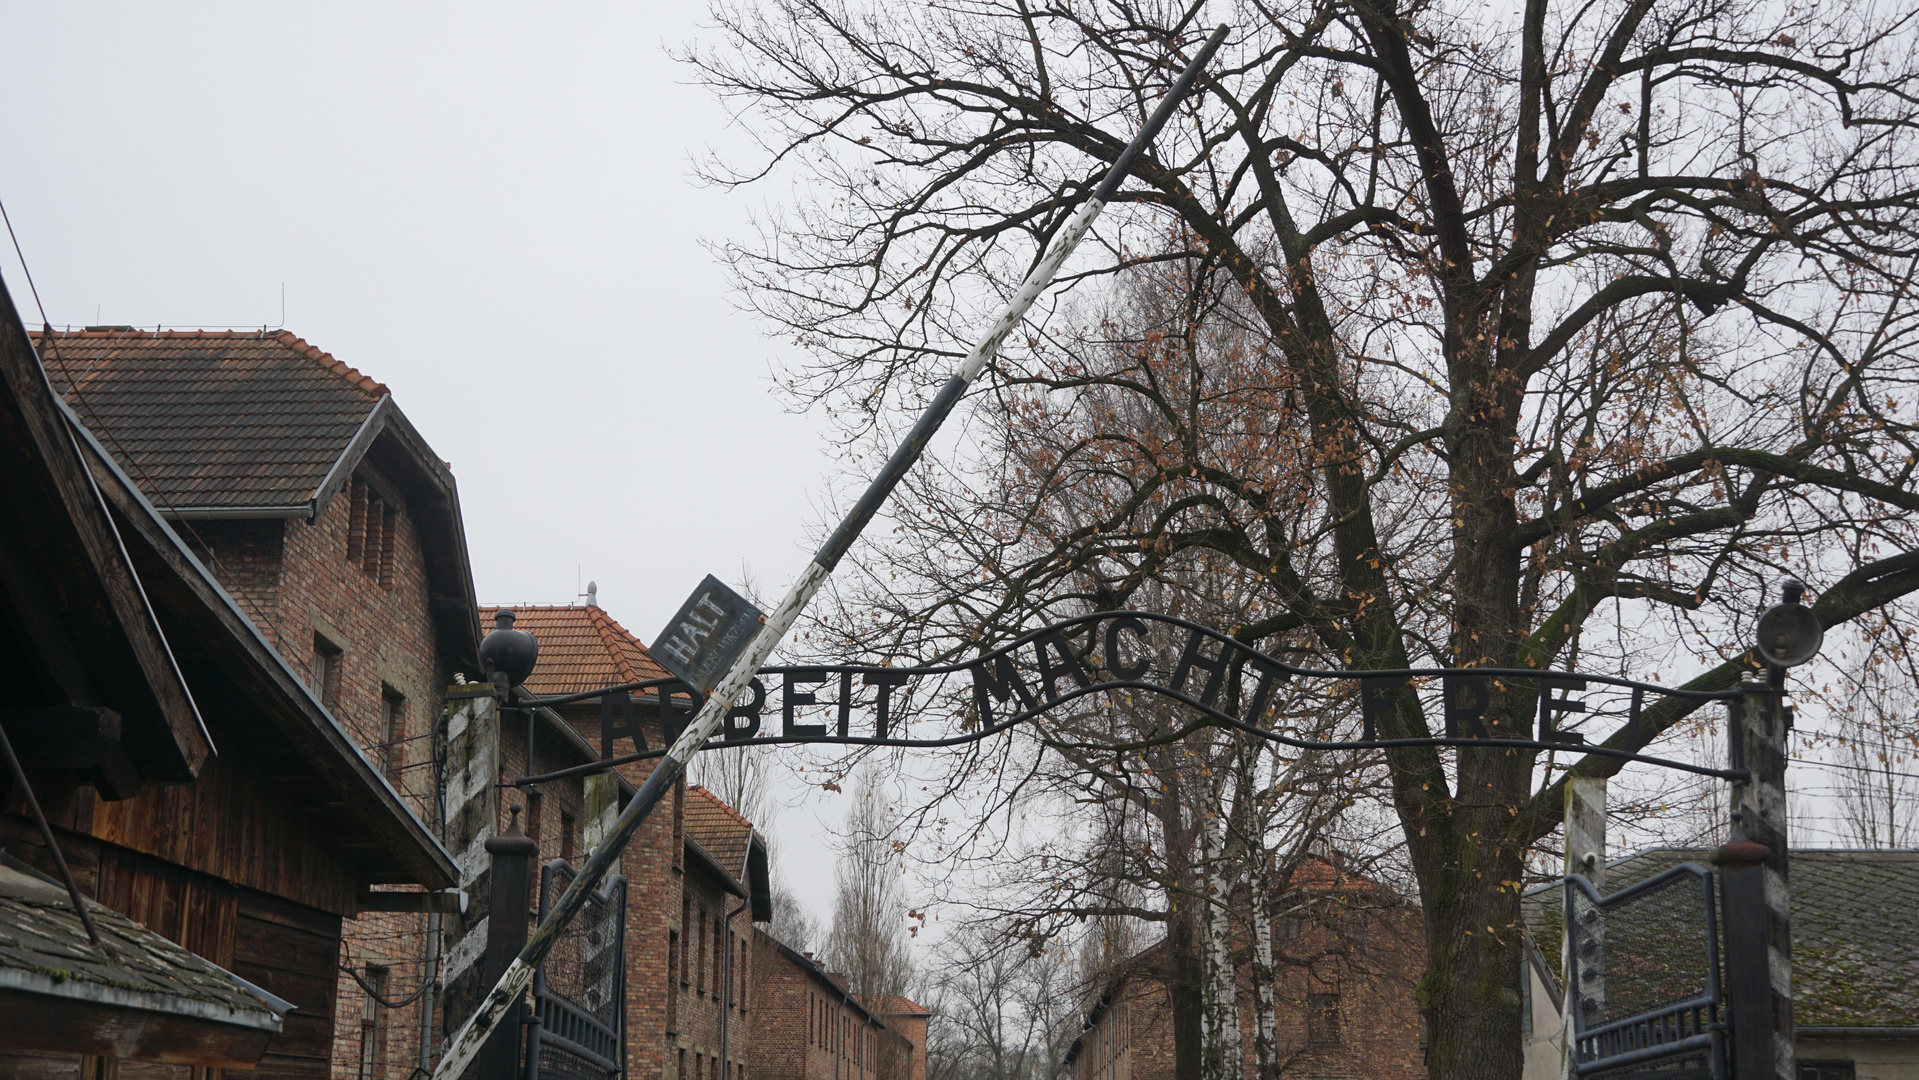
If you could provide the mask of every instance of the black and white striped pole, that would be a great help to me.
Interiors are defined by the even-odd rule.
[[[1060,230],[1050,247],[948,381],[778,606],[760,622],[752,640],[708,691],[704,704],[653,769],[584,867],[477,1009],[450,1041],[446,1054],[433,1074],[434,1080],[460,1078],[501,1019],[507,1015],[564,928],[574,919],[649,813],[681,775],[687,763],[716,732],[725,714],[904,476],[966,391],[1052,279],[1129,173],[1139,154],[1151,143],[1224,40],[1229,28],[1223,24],[1210,36],[1131,143],[1121,153],[1093,193]],[[689,609],[707,598],[697,591]]]

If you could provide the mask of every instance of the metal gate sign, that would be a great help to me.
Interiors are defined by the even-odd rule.
[[[715,577],[709,574],[657,638],[651,655],[682,681],[709,696],[717,683],[749,645],[765,620],[761,612]]]
[[[1603,898],[1585,877],[1573,874],[1564,881],[1568,940],[1567,1000],[1574,1022],[1573,1072],[1578,1076],[1606,1080],[1724,1080],[1726,1059],[1713,876],[1704,866],[1687,862]]]

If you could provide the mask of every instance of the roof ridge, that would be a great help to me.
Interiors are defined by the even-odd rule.
[[[391,391],[386,385],[362,373],[289,331],[281,330],[271,335],[290,349],[315,362],[351,384],[376,397],[390,395]]]
[[[602,608],[595,604],[588,604],[585,608],[591,621],[625,681],[630,682],[641,681],[639,673],[628,657],[621,641],[615,635],[622,635],[638,645],[638,639],[632,635]]]
[[[256,340],[274,340],[301,356],[314,362],[359,389],[376,397],[392,394],[390,389],[383,383],[361,372],[293,333],[284,329],[268,333],[257,330],[226,329],[158,330],[148,331],[134,326],[124,329],[51,330],[55,340],[68,338],[103,339],[135,337],[151,339],[169,339],[250,338]],[[37,339],[44,335],[42,330],[29,330],[30,338]]]

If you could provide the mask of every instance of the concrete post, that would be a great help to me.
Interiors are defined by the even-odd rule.
[[[1785,786],[1787,713],[1780,689],[1749,680],[1730,726],[1731,767],[1751,771],[1750,781],[1733,785],[1732,838],[1719,852],[1726,981],[1732,1025],[1733,1075],[1739,1080],[1796,1080],[1791,965],[1790,906]]]
[[[521,832],[518,822],[520,807],[513,807],[511,823],[505,833],[487,840],[484,845],[491,858],[487,939],[481,974],[482,985],[494,986],[524,946],[528,935],[531,870],[538,854],[538,844]],[[468,1080],[511,1080],[518,1075],[519,1048],[524,1001],[523,993],[477,1054],[472,1067],[465,1075]]]
[[[1584,876],[1602,892],[1605,886],[1607,781],[1603,778],[1574,777],[1568,780],[1564,790],[1564,874]],[[1578,994],[1586,1006],[1591,1020],[1598,1021],[1604,1002],[1604,925],[1588,928],[1589,950],[1580,957]],[[1563,1077],[1571,1078],[1577,1018],[1570,1006],[1574,988],[1568,984],[1561,1004]],[[1562,947],[1562,972],[1573,968],[1565,951],[1571,949],[1571,927],[1567,927]]]

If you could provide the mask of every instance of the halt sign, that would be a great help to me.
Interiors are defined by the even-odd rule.
[[[710,696],[716,683],[746,649],[765,621],[765,615],[715,577],[709,574],[657,638],[651,654],[678,679]]]

